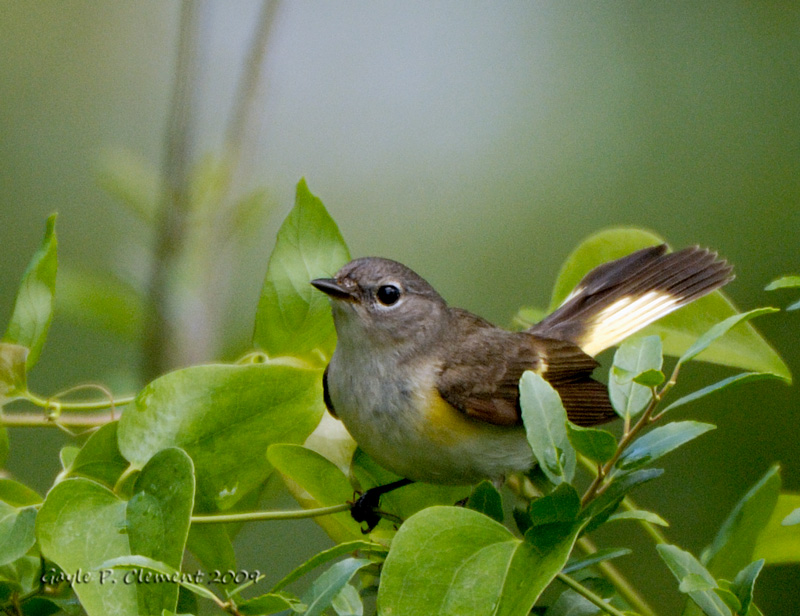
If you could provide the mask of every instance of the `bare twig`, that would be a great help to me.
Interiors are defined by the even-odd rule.
[[[336,505],[310,509],[282,511],[262,511],[241,513],[225,514],[192,515],[191,520],[192,524],[211,523],[224,523],[262,521],[297,519],[302,519],[334,514],[348,511],[353,507],[349,502]]]
[[[4,412],[0,419],[0,425],[8,427],[59,427],[66,426],[80,428],[95,428],[114,421],[116,418],[113,412],[70,414],[62,414],[57,418],[53,418],[43,413],[29,412],[20,413]]]
[[[226,313],[225,304],[230,296],[228,289],[237,243],[231,241],[230,234],[236,226],[236,188],[242,180],[245,142],[258,98],[263,65],[278,4],[277,0],[265,0],[249,47],[227,129],[223,162],[225,169],[210,209],[200,212],[195,211],[197,204],[190,203],[189,180],[192,173],[194,96],[198,77],[198,51],[202,42],[201,16],[205,5],[187,0],[182,4],[175,84],[168,123],[164,165],[164,187],[148,291],[150,321],[145,330],[143,378],[148,381],[174,367],[199,363],[217,356],[220,344],[221,321]]]
[[[239,84],[234,106],[227,129],[226,140],[227,153],[234,171],[240,165],[244,139],[248,124],[251,120],[255,103],[259,92],[264,62],[269,41],[279,4],[278,0],[263,0],[257,27],[245,63],[242,78]]]
[[[149,322],[146,326],[143,353],[143,377],[146,382],[165,372],[173,359],[169,341],[173,338],[170,304],[170,283],[178,264],[186,235],[187,215],[187,204],[186,183],[190,161],[193,137],[190,127],[197,70],[197,45],[199,22],[198,16],[199,12],[198,4],[187,0],[181,6],[180,31],[175,82],[166,134],[162,204],[158,217],[157,236],[148,285],[148,297],[151,308]]]

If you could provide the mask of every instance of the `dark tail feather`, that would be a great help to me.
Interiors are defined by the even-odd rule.
[[[587,377],[580,380],[568,383],[560,383],[555,386],[570,421],[580,426],[587,427],[605,423],[619,417],[612,407],[609,397],[607,386],[588,377]]]
[[[640,250],[620,259],[601,265],[587,274],[559,308],[529,330],[539,336],[571,341],[592,356],[616,344],[665,315],[719,288],[734,278],[731,266],[709,250],[693,247],[672,253],[666,253],[666,244]]]

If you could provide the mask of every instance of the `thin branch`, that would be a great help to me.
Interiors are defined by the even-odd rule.
[[[207,310],[209,324],[216,324],[228,314],[231,299],[230,284],[244,248],[242,241],[242,195],[249,190],[248,179],[252,173],[252,161],[256,158],[251,151],[254,120],[262,114],[264,93],[264,67],[279,5],[279,0],[262,0],[257,21],[243,61],[243,69],[237,85],[226,130],[222,161],[225,168],[214,209],[208,213],[206,226],[202,229],[201,249],[198,254],[202,276],[197,293],[198,302]],[[215,350],[219,345],[217,334],[213,331],[208,335],[210,350]]]
[[[126,396],[116,399],[110,396],[106,399],[93,401],[63,401],[58,398],[63,395],[80,388],[95,387],[101,387],[93,385],[87,385],[76,387],[48,398],[41,397],[31,392],[26,392],[24,399],[46,410],[48,414],[59,416],[62,411],[77,411],[82,412],[109,409],[113,417],[116,407],[123,406],[132,402],[135,400],[135,395]]]
[[[225,523],[298,519],[302,519],[327,515],[349,511],[353,506],[348,503],[342,503],[342,504],[312,509],[283,511],[262,511],[242,513],[224,514],[195,515],[191,517],[191,523],[196,524]]]
[[[619,595],[634,609],[643,616],[658,616],[655,611],[630,583],[620,571],[610,561],[602,561],[595,565],[606,579],[612,584]],[[578,546],[586,553],[591,554],[597,552],[597,548],[589,538],[584,536],[577,541]]]
[[[43,413],[30,412],[22,413],[14,413],[4,412],[0,417],[0,425],[8,427],[50,427],[57,428],[65,426],[80,428],[96,428],[116,420],[115,414],[110,412],[79,414],[65,414],[55,418]]]
[[[194,86],[198,71],[197,55],[200,3],[184,0],[181,5],[180,31],[174,87],[166,134],[162,205],[158,215],[157,236],[148,285],[148,299],[151,307],[149,321],[145,329],[143,379],[149,381],[166,371],[171,361],[170,341],[172,337],[172,326],[169,301],[171,276],[175,273],[187,232],[187,209],[186,180],[190,163],[193,136],[190,130],[190,123],[193,113]]]
[[[633,427],[625,430],[624,434],[619,443],[616,451],[612,458],[599,468],[596,476],[582,497],[581,504],[583,506],[604,492],[608,485],[603,483],[606,477],[627,448],[645,427],[657,421],[662,417],[663,413],[655,414],[659,404],[676,383],[681,364],[678,362],[675,366],[669,380],[660,389],[652,388],[652,395],[649,403]]]
[[[252,114],[257,96],[259,92],[265,56],[279,4],[279,0],[263,0],[257,28],[250,46],[243,73],[238,89],[234,107],[227,130],[226,145],[233,169],[239,165],[247,126]]]
[[[606,613],[612,616],[626,616],[623,612],[606,602],[599,596],[566,574],[558,573],[557,579],[582,596]]]

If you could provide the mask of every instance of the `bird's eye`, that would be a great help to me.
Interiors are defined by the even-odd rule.
[[[401,291],[396,285],[383,285],[378,288],[376,296],[380,303],[386,306],[390,306],[396,303],[400,299]]]

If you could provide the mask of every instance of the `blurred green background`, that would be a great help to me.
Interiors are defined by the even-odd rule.
[[[191,311],[184,315],[182,338],[204,342],[192,360],[231,359],[247,350],[258,294],[277,225],[291,206],[295,184],[302,175],[338,222],[354,256],[379,255],[401,260],[425,276],[449,301],[505,325],[521,305],[546,306],[559,264],[586,235],[614,224],[652,228],[677,248],[696,243],[714,248],[736,266],[737,280],[725,289],[742,310],[771,303],[784,306],[797,297],[762,291],[771,278],[800,271],[800,5],[792,2],[628,3],[436,2],[376,3],[291,1],[277,5],[228,193],[230,200],[266,188],[238,235],[208,243],[200,233],[193,241],[197,252],[220,243],[194,265],[214,273],[218,317],[194,330]],[[0,1],[0,247],[0,317],[9,316],[18,280],[42,236],[46,215],[57,210],[62,281],[53,328],[30,388],[47,395],[81,382],[103,382],[120,394],[133,392],[142,383],[141,312],[136,295],[147,279],[157,227],[108,193],[109,176],[126,177],[146,202],[154,194],[165,159],[166,131],[174,87],[182,5],[177,2],[18,2]],[[720,428],[667,459],[667,475],[638,492],[638,501],[671,521],[670,540],[697,553],[708,543],[735,501],[776,461],[782,465],[785,490],[800,490],[796,390],[770,381],[723,393],[679,414],[717,423]],[[246,55],[261,15],[259,2],[196,2],[198,44],[187,154],[192,162],[222,159]],[[311,524],[250,525],[239,542],[241,566],[268,570],[274,580],[326,543],[323,533]],[[54,430],[12,429],[9,471],[43,492],[58,472],[58,448],[70,438]],[[620,561],[620,567],[670,614],[680,609],[674,582],[644,540],[639,555]],[[765,570],[756,599],[766,614],[800,613],[798,567]],[[800,368],[798,313],[781,313],[756,323],[796,374]],[[728,374],[723,369],[697,364],[682,375],[683,392]],[[101,318],[85,301],[89,283],[100,284],[93,301],[115,297],[124,318]],[[205,272],[181,274],[201,287]],[[185,292],[177,274],[176,305]]]

